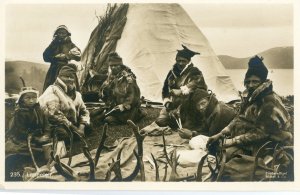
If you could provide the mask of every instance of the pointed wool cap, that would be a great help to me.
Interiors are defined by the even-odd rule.
[[[248,69],[245,76],[245,79],[253,75],[257,76],[258,77],[263,81],[265,81],[267,78],[268,74],[268,70],[264,63],[263,62],[263,57],[260,57],[256,55],[249,60],[248,65]]]
[[[114,65],[123,65],[123,63],[122,59],[118,54],[117,52],[111,52],[110,54],[109,52],[108,59],[108,64],[109,66]]]
[[[71,73],[72,74],[76,74],[77,70],[77,68],[75,64],[70,63],[68,64],[63,66],[60,70],[58,76],[69,74]]]
[[[187,48],[186,46],[182,45],[183,49],[181,50],[176,50],[178,51],[176,57],[177,59],[177,57],[181,57],[185,58],[189,60],[195,55],[200,55],[200,53],[196,52],[193,51]]]

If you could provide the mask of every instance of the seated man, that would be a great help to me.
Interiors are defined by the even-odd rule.
[[[268,71],[266,67],[262,61],[263,59],[256,56],[249,60],[249,67],[246,73],[244,81],[244,85],[246,89],[242,94],[242,102],[239,114],[232,122],[219,133],[209,138],[207,143],[207,147],[224,136],[230,136],[225,139],[224,147],[226,148],[226,154],[228,162],[226,164],[231,162],[234,158],[234,154],[243,154],[252,156],[255,155],[259,147],[268,141],[274,141],[278,143],[291,144],[293,139],[292,133],[288,131],[290,127],[290,117],[283,104],[280,98],[273,90],[272,82],[267,79]]]
[[[108,73],[108,77],[101,87],[99,95],[109,108],[104,117],[104,122],[111,124],[122,124],[127,123],[127,119],[136,122],[146,115],[140,108],[141,104],[140,99],[140,90],[136,82],[136,76],[132,72],[127,66],[123,65],[122,58],[115,52],[109,54],[108,61],[110,72]]]
[[[155,122],[159,127],[169,126],[172,128],[177,128],[176,123],[174,126],[174,119],[169,115],[170,111],[177,109],[179,105],[181,105],[184,100],[188,99],[190,93],[197,89],[202,89],[206,90],[207,87],[205,82],[201,71],[191,63],[191,58],[195,55],[200,54],[190,50],[186,47],[184,45],[182,50],[178,50],[176,57],[176,62],[173,67],[169,72],[165,80],[162,91],[162,96],[165,108],[162,109],[159,116]]]
[[[69,128],[75,129],[79,133],[82,135],[85,135],[85,131],[89,126],[90,120],[89,113],[83,101],[80,93],[76,90],[76,86],[75,82],[77,67],[73,64],[69,64],[62,67],[54,84],[49,86],[44,93],[40,96],[39,100],[41,107],[48,116],[50,124],[56,127],[54,132],[60,140],[66,140],[69,136],[68,137]]]
[[[180,108],[180,116],[182,123],[183,128],[179,130],[179,135],[183,138],[189,139],[195,136],[200,135],[210,136],[214,135],[218,133],[225,127],[229,124],[236,114],[233,108],[229,107],[224,102],[219,102],[215,96],[212,92],[210,94],[207,90],[197,89],[191,94],[191,98],[183,102],[182,106]]]

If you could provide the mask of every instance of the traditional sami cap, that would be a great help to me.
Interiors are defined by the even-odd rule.
[[[182,45],[183,49],[181,50],[176,50],[178,51],[176,57],[180,56],[181,57],[185,58],[189,60],[195,55],[200,55],[200,53],[196,52],[193,51],[187,48],[186,46]]]
[[[265,81],[268,75],[268,70],[264,63],[263,62],[263,57],[259,57],[256,55],[249,60],[248,65],[248,69],[245,76],[245,79],[253,75],[257,76],[258,77],[263,81]]]
[[[69,73],[73,74],[76,74],[77,70],[77,66],[74,64],[70,63],[68,64],[63,66],[60,70],[58,74],[58,76],[62,75],[71,74]]]
[[[34,93],[38,96],[37,97],[39,96],[39,91],[32,87],[22,87],[20,92],[19,93],[19,97],[16,101],[16,103],[19,103],[21,100],[23,95],[27,93]]]

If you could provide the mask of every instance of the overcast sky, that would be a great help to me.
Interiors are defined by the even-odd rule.
[[[291,4],[261,4],[244,4],[183,4],[182,6],[187,12],[209,41],[216,54],[221,54],[230,55],[236,57],[247,57],[273,47],[284,46],[293,46],[293,8]],[[105,4],[35,4],[31,5],[13,4],[7,4],[5,10],[5,58],[16,60],[28,60],[42,62],[42,53],[51,41],[53,33],[58,25],[64,24],[71,30],[73,42],[83,51],[87,44],[90,34],[97,24],[96,14],[101,15],[105,10]]]

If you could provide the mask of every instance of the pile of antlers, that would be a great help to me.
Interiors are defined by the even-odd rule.
[[[132,129],[137,143],[137,151],[133,150],[133,153],[137,161],[136,165],[132,172],[129,176],[125,177],[122,176],[121,165],[121,160],[122,148],[118,153],[116,159],[112,159],[111,163],[107,163],[109,167],[105,175],[105,178],[95,178],[95,169],[100,159],[100,155],[102,151],[105,147],[104,144],[107,137],[108,124],[104,125],[102,134],[100,137],[99,145],[96,152],[94,159],[92,157],[90,153],[88,145],[84,137],[81,136],[77,131],[70,128],[70,132],[69,132],[71,141],[70,145],[68,164],[61,162],[59,155],[54,155],[56,146],[58,141],[54,135],[53,142],[53,149],[50,155],[54,162],[54,166],[58,174],[62,175],[66,181],[81,181],[86,180],[85,173],[81,173],[72,169],[71,167],[72,155],[70,152],[72,152],[73,137],[76,136],[78,137],[82,144],[81,148],[83,153],[88,160],[89,168],[89,174],[88,181],[134,181],[140,172],[140,181],[145,181],[146,180],[144,164],[143,157],[143,143],[145,135],[141,134],[138,126],[133,123],[132,121],[128,120],[128,123]],[[179,177],[177,170],[179,155],[177,155],[176,147],[169,155],[166,148],[166,141],[165,137],[164,130],[162,134],[163,148],[163,156],[166,161],[161,161],[164,166],[164,175],[162,180],[159,175],[159,171],[158,158],[155,158],[151,152],[151,156],[155,167],[155,181],[167,181],[168,166],[171,170],[168,181],[201,181],[202,169],[204,159],[207,155],[203,157],[199,163],[197,172],[193,175],[188,175],[185,177]],[[30,179],[30,181],[53,181],[54,179],[48,176],[46,178],[42,175],[36,174],[38,175]],[[37,171],[41,170],[37,166],[32,153],[33,161]],[[115,177],[111,177],[113,171]],[[28,144],[29,148],[30,148],[30,143]]]
[[[87,159],[90,167],[88,181],[131,181],[135,179],[139,172],[141,176],[141,181],[145,181],[145,174],[143,160],[143,141],[145,136],[141,135],[139,131],[139,127],[135,125],[132,121],[128,121],[128,124],[132,127],[137,143],[137,153],[134,149],[133,152],[137,160],[137,163],[132,173],[128,177],[123,178],[121,172],[121,164],[120,166],[122,149],[118,153],[116,160],[112,159],[112,162],[108,164],[109,168],[104,179],[99,179],[95,177],[95,168],[99,162],[101,151],[105,148],[104,144],[107,137],[108,124],[104,125],[102,134],[100,137],[100,141],[94,159],[92,157],[90,153],[88,145],[84,137],[83,137],[75,130],[76,126],[69,129],[70,142],[69,157],[67,165],[61,161],[59,155],[55,155],[55,150],[57,146],[58,140],[56,136],[54,136],[53,141],[53,146],[50,155],[54,162],[54,166],[58,174],[62,175],[67,181],[80,181],[85,180],[83,176],[80,172],[74,171],[70,166],[72,161],[72,157],[73,137],[76,136],[78,137],[82,145],[81,149],[83,153]],[[49,175],[44,176],[44,174],[34,174],[36,175],[28,180],[33,181],[53,181]],[[28,147],[37,173],[41,172],[34,158],[31,148],[31,136],[28,139]],[[111,179],[111,174],[113,171],[115,176]],[[50,173],[49,169],[46,173]]]

